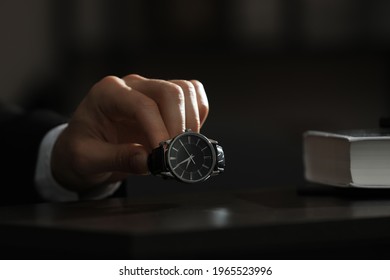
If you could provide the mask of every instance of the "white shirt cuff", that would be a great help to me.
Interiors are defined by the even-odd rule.
[[[77,201],[83,199],[103,199],[113,194],[120,186],[121,182],[110,184],[106,186],[102,186],[93,189],[87,193],[83,193],[81,197],[79,193],[68,190],[61,186],[54,178],[51,171],[51,156],[54,145],[58,137],[67,126],[67,124],[62,124],[49,131],[44,137],[40,145],[37,162],[35,176],[35,187],[42,198],[48,201],[57,201],[61,202],[72,201]]]

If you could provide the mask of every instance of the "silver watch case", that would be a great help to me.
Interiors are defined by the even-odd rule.
[[[162,176],[168,178],[173,178],[181,182],[188,183],[195,183],[202,182],[206,180],[211,176],[219,175],[222,171],[218,169],[216,171],[217,159],[217,155],[215,149],[215,145],[219,143],[215,140],[210,139],[200,133],[193,132],[190,130],[186,130],[185,132],[171,139],[161,142],[160,144],[164,149],[164,163],[167,168],[167,171],[161,173]],[[167,155],[168,155],[173,143],[185,135],[195,135],[203,139],[208,144],[211,149],[212,153],[212,165],[213,167],[205,176],[198,180],[188,180],[184,178],[180,178],[179,176],[175,176],[174,172],[172,172],[172,167],[170,163],[167,159]]]

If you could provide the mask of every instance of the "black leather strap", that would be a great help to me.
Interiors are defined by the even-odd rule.
[[[160,147],[155,148],[148,157],[148,167],[150,171],[153,175],[158,175],[162,172],[166,172],[167,171],[165,162],[164,158],[164,147],[162,146],[158,146]]]
[[[212,146],[214,146],[216,154],[216,164],[214,169],[215,171],[224,172],[225,166],[225,161],[224,152],[221,146],[215,144]]]

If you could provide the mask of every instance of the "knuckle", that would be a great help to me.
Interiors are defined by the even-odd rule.
[[[185,94],[192,95],[190,96],[195,96],[195,89],[194,85],[190,82],[185,80],[180,80],[179,82]]]
[[[90,96],[99,98],[103,95],[104,96],[108,91],[108,89],[113,87],[114,86],[118,85],[118,78],[114,76],[107,76],[103,78],[93,86],[89,94]]]
[[[184,102],[184,94],[183,89],[179,86],[175,84],[171,83],[165,83],[163,87],[161,96],[165,102],[166,101],[168,100],[170,101],[174,100],[176,102],[174,103],[180,104]]]
[[[145,79],[145,78],[137,74],[128,74],[130,75],[126,75],[123,79],[131,81],[129,80],[140,80]]]
[[[192,85],[193,85],[195,89],[199,90],[204,88],[202,83],[200,81],[196,80],[192,80],[190,81]]]
[[[200,100],[200,102],[198,102],[198,106],[200,110],[204,111],[208,111],[209,109],[209,104],[207,100]]]
[[[205,93],[203,84],[200,81],[196,80],[191,80],[191,82],[194,86],[196,90],[198,93],[198,108],[201,120],[203,120],[207,117],[209,110],[209,105],[207,97]]]
[[[197,104],[199,105],[198,106],[199,114],[201,119],[205,119],[207,117],[209,110],[209,106],[207,102],[201,102]]]
[[[118,81],[119,77],[118,79],[116,76],[107,76],[103,78],[95,85],[97,85],[104,88],[111,86],[118,83]]]

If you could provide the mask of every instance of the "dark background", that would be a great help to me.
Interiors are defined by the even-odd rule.
[[[42,0],[33,1],[7,0],[0,2],[0,62],[1,100],[29,108],[50,108],[68,116],[94,83],[106,75],[122,76],[131,73],[162,79],[198,79],[204,84],[209,98],[211,112],[202,132],[211,138],[218,140],[225,150],[227,165],[225,174],[197,186],[184,185],[151,177],[132,177],[129,181],[131,194],[138,195],[171,192],[293,185],[303,184],[302,149],[302,133],[309,129],[376,128],[379,117],[389,114],[390,1],[324,0],[169,0],[162,1],[142,0],[123,1],[81,0],[58,1]]]

